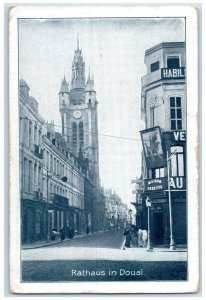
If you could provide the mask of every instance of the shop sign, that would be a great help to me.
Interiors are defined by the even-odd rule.
[[[150,179],[146,179],[145,182],[145,192],[164,191],[167,187],[167,178],[165,177],[161,177],[163,178]]]
[[[174,141],[184,141],[182,142],[186,141],[186,132],[184,131],[174,131],[173,133],[173,137]]]
[[[162,68],[161,71],[161,75],[162,79],[184,79],[185,77],[185,68],[183,67],[176,69]]]
[[[144,188],[145,192],[149,192],[168,191],[168,181],[167,177],[161,177],[163,178],[149,179],[144,180]],[[172,191],[181,190],[186,190],[186,178],[184,177],[171,177],[170,180],[170,190]]]
[[[185,191],[186,187],[186,181],[185,177],[171,177],[170,180],[170,189],[173,190],[182,190],[184,189]]]
[[[140,131],[142,142],[144,153],[146,164],[148,169],[153,168],[158,168],[166,166],[166,160],[165,160],[163,151],[161,134],[159,125],[155,127],[151,128],[141,131]]]

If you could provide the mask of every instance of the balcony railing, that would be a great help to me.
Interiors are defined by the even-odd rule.
[[[43,148],[42,150],[40,146],[35,144],[34,147],[34,154],[41,159],[43,159]]]

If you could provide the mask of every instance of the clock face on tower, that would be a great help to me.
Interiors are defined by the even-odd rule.
[[[80,119],[82,115],[81,111],[77,110],[76,109],[73,113],[73,117],[76,119]]]

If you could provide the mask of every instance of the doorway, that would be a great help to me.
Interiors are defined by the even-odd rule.
[[[161,212],[156,212],[153,214],[154,234],[154,244],[159,245],[163,245],[164,243],[164,230],[163,217],[163,213]]]

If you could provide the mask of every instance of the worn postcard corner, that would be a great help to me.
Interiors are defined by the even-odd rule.
[[[198,57],[198,17],[197,10],[187,4],[182,10],[179,6],[93,6],[19,6],[10,8],[9,25],[9,78],[10,106],[9,129],[10,153],[10,293],[66,293],[194,293],[199,290],[198,191]]]

